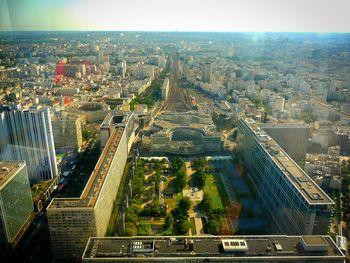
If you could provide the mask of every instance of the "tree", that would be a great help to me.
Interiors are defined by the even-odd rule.
[[[208,226],[208,230],[210,234],[214,234],[215,235],[220,233],[221,226],[221,222],[219,220],[215,219],[211,219],[210,221],[209,219]]]
[[[150,235],[152,231],[151,226],[148,222],[142,222],[144,221],[140,222],[137,234],[141,236],[146,236]]]
[[[181,209],[179,210],[183,212],[183,214],[188,213],[186,212],[190,209],[191,205],[191,202],[189,198],[188,197],[184,197],[179,201],[178,208]]]
[[[135,177],[134,178],[132,182],[132,190],[133,196],[137,196],[135,195],[142,193],[144,189],[144,181],[141,177],[137,176]]]
[[[199,189],[203,189],[205,185],[207,175],[204,171],[200,169],[201,170],[199,170],[193,175],[192,179],[193,185]]]
[[[175,191],[177,192],[181,192],[184,187],[186,184],[186,173],[184,169],[182,168],[176,172],[175,183],[176,187]]]
[[[154,191],[157,196],[159,195],[160,186],[161,178],[161,172],[160,168],[157,167],[156,169],[154,182]]]
[[[182,168],[183,168],[184,164],[184,163],[183,159],[178,156],[174,156],[176,157],[171,158],[171,170],[175,173]]]
[[[133,236],[137,235],[137,228],[135,224],[130,222],[127,222],[125,225],[125,235],[128,236]]]
[[[170,214],[167,214],[165,218],[163,227],[164,231],[166,231],[170,229],[172,229],[173,223],[174,225],[174,220],[173,216],[169,213]]]
[[[125,215],[125,220],[126,222],[130,222],[135,224],[137,223],[138,215],[139,215],[141,211],[141,207],[138,204],[134,203],[127,208]]]
[[[174,227],[176,234],[183,235],[188,233],[190,227],[190,223],[187,216],[181,215],[174,224]]]
[[[127,210],[125,214],[125,220],[126,222],[137,223],[137,214],[133,213],[135,212],[131,210]]]
[[[203,210],[207,212],[208,213],[210,213],[212,209],[212,201],[209,195],[207,194],[209,193],[204,193],[203,198],[200,204]]]
[[[205,171],[207,165],[207,161],[203,158],[201,157],[197,157],[192,160],[191,165],[195,170],[201,170]]]

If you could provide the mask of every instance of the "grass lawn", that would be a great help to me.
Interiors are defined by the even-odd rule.
[[[225,206],[228,206],[230,204],[230,200],[227,194],[223,183],[219,174],[216,173],[214,176],[215,176],[215,179],[216,185],[218,189],[222,202]]]
[[[218,187],[218,183],[214,175],[210,174],[208,174],[206,179],[206,183],[204,188],[204,192],[208,194],[212,200],[214,209],[219,208],[223,208],[223,204],[219,193]],[[224,193],[226,193],[225,190]]]

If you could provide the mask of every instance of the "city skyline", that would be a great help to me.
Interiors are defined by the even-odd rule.
[[[39,0],[32,1],[20,0],[11,1],[0,0],[0,31],[46,31],[65,30],[80,31],[101,30],[106,31],[110,30],[131,31],[189,31],[228,32],[233,31],[242,32],[246,31],[253,32],[350,32],[350,17],[346,14],[350,6],[350,2],[343,0],[330,1],[326,0],[321,2],[314,0],[306,1],[284,1],[268,0],[263,2],[255,0],[239,1],[220,0],[213,3],[195,0],[190,2],[182,0],[165,4],[158,0],[153,0],[146,2],[141,1],[115,2],[110,0],[94,1],[69,1],[65,0],[56,2]]]

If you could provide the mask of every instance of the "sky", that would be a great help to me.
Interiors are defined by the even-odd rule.
[[[243,31],[266,32],[272,31],[285,32],[350,32],[350,0],[170,0],[45,0],[0,0],[0,31],[45,30],[81,30],[152,31]]]

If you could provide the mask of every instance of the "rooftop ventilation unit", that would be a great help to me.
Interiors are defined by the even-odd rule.
[[[242,239],[222,239],[222,245],[225,252],[245,252],[248,250],[248,246],[246,241]]]
[[[279,252],[283,250],[282,246],[278,241],[274,241],[273,243],[277,252]]]
[[[133,241],[131,245],[132,249],[132,252],[137,253],[149,253],[154,252],[155,245],[155,241],[153,240],[149,240],[151,241]]]
[[[326,240],[322,237],[318,236],[305,236],[301,238],[301,243],[305,251],[310,252],[324,252],[328,250],[329,245]]]

